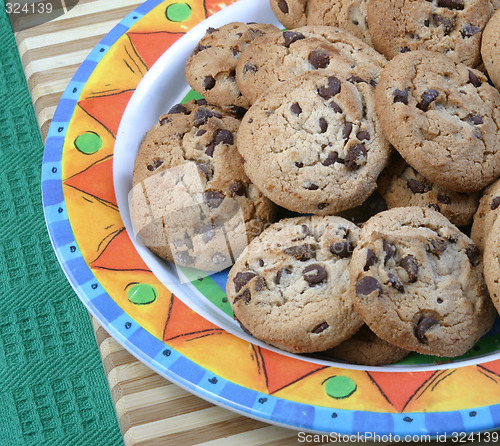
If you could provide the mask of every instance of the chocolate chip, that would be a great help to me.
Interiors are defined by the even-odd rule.
[[[208,156],[213,157],[214,152],[216,144],[214,143],[216,142],[211,142],[206,148],[205,152]]]
[[[411,49],[407,47],[404,47],[400,48],[400,53],[404,53],[412,51],[411,50]]]
[[[495,196],[497,197],[494,197],[491,203],[491,207],[490,205],[491,210],[496,210],[500,205],[500,196]]]
[[[241,120],[244,116],[246,114],[247,110],[246,108],[234,105],[232,105],[227,108],[229,108],[229,112],[236,118]]]
[[[284,0],[279,0],[278,2],[278,6],[282,13],[287,14],[289,13],[289,8],[287,2]]]
[[[405,289],[401,279],[392,273],[388,273],[388,277],[390,285],[395,288],[398,292],[404,293]]]
[[[354,243],[351,241],[338,241],[340,242],[336,242],[332,243],[329,249],[331,253],[340,257],[343,258],[349,257],[352,253],[355,247]]]
[[[243,69],[244,73],[250,72],[251,73],[255,73],[258,71],[258,67],[255,65],[249,62],[246,62]]]
[[[295,166],[298,168],[301,168],[305,165],[301,162],[295,162]]]
[[[222,192],[214,190],[210,190],[205,192],[204,193],[204,197],[207,204],[210,208],[218,208],[222,203],[225,197],[225,196]]]
[[[212,167],[206,164],[202,163],[198,164],[197,165],[197,166],[204,175],[208,182],[213,176],[213,171]]]
[[[214,77],[212,76],[208,76],[204,78],[203,83],[203,88],[208,91],[214,88],[216,83],[216,81]]]
[[[194,56],[205,50],[210,48],[210,46],[198,45],[194,48],[194,49],[192,53],[193,57]]]
[[[466,249],[466,254],[470,262],[473,266],[477,266],[479,263],[481,254],[479,248],[474,244],[470,244]]]
[[[447,249],[448,244],[446,240],[440,239],[434,239],[429,241],[427,248],[428,251],[438,256],[441,256],[443,252]]]
[[[412,283],[416,281],[418,276],[419,267],[415,257],[412,255],[408,255],[404,257],[403,257],[400,262],[400,266],[405,270],[408,275],[408,279],[410,283]]]
[[[310,184],[306,187],[304,187],[308,190],[318,190],[319,188],[320,187],[316,184],[312,183]]]
[[[326,208],[329,204],[330,203],[321,203],[316,207],[321,210]]]
[[[332,165],[336,163],[340,163],[343,164],[344,162],[344,160],[340,159],[338,153],[334,151],[333,151],[329,153],[327,157],[323,162],[322,160],[322,165],[327,166],[328,166]]]
[[[328,52],[321,50],[317,49],[319,50],[314,50],[310,53],[309,57],[309,61],[313,67],[317,69],[321,69],[325,68],[329,65],[330,59]]]
[[[374,292],[377,292],[377,296],[381,294],[382,290],[381,286],[377,279],[370,276],[366,276],[359,280],[356,285],[356,294],[361,297],[362,296],[368,296]]]
[[[259,266],[262,267],[266,264],[265,263],[263,259],[259,259],[258,262]]]
[[[161,159],[154,159],[151,164],[147,165],[147,169],[152,172],[159,168],[165,162]]]
[[[302,109],[298,103],[295,103],[290,106],[290,108],[291,112],[296,115],[298,116],[299,115],[302,113]]]
[[[305,39],[304,35],[298,32],[290,31],[283,32],[284,44],[285,48],[289,48],[291,44],[299,40]]]
[[[328,123],[324,118],[320,118],[319,121],[320,133],[325,133],[327,131],[328,127]]]
[[[210,110],[205,108],[201,108],[195,112],[195,119],[193,123],[194,127],[199,127],[202,125],[206,124],[210,118],[214,117],[219,119],[223,118],[221,114]]]
[[[410,179],[408,180],[407,181],[407,186],[411,191],[414,194],[421,194],[429,192],[432,188],[432,186],[426,185],[415,179]]]
[[[316,334],[320,334],[321,333],[327,329],[329,328],[329,324],[327,322],[323,322],[323,323],[319,325],[313,329],[312,333]]]
[[[189,255],[188,251],[183,251],[175,254],[174,257],[175,262],[184,265],[190,265],[194,263],[194,258],[193,258]]]
[[[336,113],[342,113],[342,109],[341,108],[335,101],[331,101],[328,105],[329,105],[329,107],[333,109]]]
[[[219,130],[217,130],[216,135],[215,141],[216,145],[221,143],[224,144],[229,145],[233,145],[234,143],[234,137],[233,135],[230,131],[223,129]]]
[[[253,278],[257,276],[257,274],[253,272],[238,272],[233,279],[234,287],[235,285],[235,290],[237,293]]]
[[[216,236],[216,230],[215,226],[211,223],[208,224],[203,226],[200,230],[202,234],[202,241],[206,244]]]
[[[341,82],[338,78],[334,76],[330,76],[327,81],[327,85],[322,86],[318,89],[318,93],[322,98],[326,100],[330,99],[336,95],[341,92]]]
[[[236,196],[244,196],[246,191],[246,188],[245,183],[241,182],[237,181],[239,182],[232,183],[229,187],[230,197],[233,198]]]
[[[352,75],[348,80],[349,82],[354,83],[368,83],[367,81],[359,76],[355,75]]]
[[[259,292],[267,288],[267,285],[265,280],[261,277],[259,277],[256,282],[255,285],[255,289],[258,293]]]
[[[367,248],[367,253],[365,266],[364,267],[364,271],[368,271],[370,267],[374,265],[378,260],[377,256],[376,256],[372,250],[368,249]]]
[[[207,27],[206,34],[212,34],[218,31],[218,29],[217,28],[209,27],[208,29]]]
[[[161,126],[166,125],[168,123],[172,122],[172,119],[168,117],[166,117],[159,120],[160,127]]]
[[[443,7],[451,9],[462,10],[464,9],[464,5],[463,0],[438,0],[437,3],[438,7]]]
[[[427,111],[430,104],[437,98],[439,94],[436,90],[431,89],[423,92],[421,96],[422,102],[418,103],[416,107],[423,111]]]
[[[426,335],[427,331],[433,327],[439,324],[438,320],[430,316],[426,316],[419,320],[416,327],[415,331],[415,335],[419,341],[423,344],[427,344],[428,341]]]
[[[300,261],[304,261],[308,260],[312,257],[315,250],[315,247],[309,244],[300,245],[292,246],[288,248],[284,249],[284,253],[291,256]]]
[[[207,133],[207,131],[203,129],[198,130],[195,134],[195,136],[200,137]]]
[[[430,23],[430,21],[431,20],[428,19],[424,20],[424,25],[425,27],[429,27]]]
[[[251,300],[251,292],[248,288],[234,298],[233,304],[235,304],[240,301],[242,301],[246,304],[248,304]]]
[[[449,17],[444,17],[438,14],[433,14],[432,17],[434,26],[438,27],[442,26],[444,30],[444,35],[448,35],[455,29],[456,25],[456,21],[454,17],[448,18]]]
[[[359,131],[356,136],[358,140],[362,141],[366,140],[370,140],[370,135],[368,131]]]
[[[470,69],[469,71],[469,77],[468,82],[470,83],[477,88],[480,86],[481,86],[482,82],[479,79]]]
[[[349,137],[351,133],[353,128],[353,124],[350,122],[346,122],[346,123],[343,129],[342,135],[343,139],[349,139]]]
[[[363,144],[357,144],[357,145],[350,147],[346,155],[344,160],[346,167],[350,170],[355,170],[366,161],[367,152]]]
[[[327,277],[327,273],[325,269],[321,265],[317,264],[313,264],[308,266],[304,269],[303,274],[304,280],[312,286],[314,286],[323,282],[324,282]]]
[[[180,104],[176,104],[167,112],[170,114],[182,114],[188,115],[191,113],[184,105]]]
[[[301,226],[301,231],[304,235],[305,236],[310,236],[311,234],[310,228],[306,225],[304,224],[302,225]]]
[[[451,204],[451,200],[450,197],[444,194],[438,194],[437,199],[440,203],[444,204],[449,205]]]
[[[404,91],[397,89],[396,88],[393,92],[394,103],[400,102],[406,105],[408,105],[408,90],[407,87]]]
[[[384,260],[384,264],[387,264],[389,260],[390,260],[394,257],[396,249],[393,245],[385,240],[384,239],[382,243],[383,247],[383,250],[385,254]]]
[[[461,34],[463,38],[469,38],[476,34],[480,33],[481,32],[481,28],[478,27],[470,24],[468,24],[464,26],[461,31]]]
[[[281,280],[284,274],[290,274],[293,272],[288,268],[281,268],[277,273],[275,278],[274,281],[275,284],[278,285],[281,283]]]
[[[477,114],[469,114],[464,120],[472,124],[477,125],[483,124],[484,121],[483,120],[481,116]]]

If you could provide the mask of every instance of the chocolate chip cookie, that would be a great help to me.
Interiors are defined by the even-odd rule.
[[[308,73],[274,86],[248,110],[238,132],[238,149],[244,161],[244,169],[250,179],[272,201],[287,209],[297,212],[329,215],[361,204],[375,189],[378,176],[387,163],[390,153],[390,147],[380,129],[374,106],[374,88],[368,83],[333,75],[329,76],[319,73]]]
[[[483,62],[486,69],[491,80],[495,85],[496,87],[500,89],[500,9],[493,14],[493,15],[488,22],[484,30],[481,45],[481,53]]]
[[[352,337],[338,345],[320,354],[323,357],[331,358],[343,361],[352,364],[375,366],[395,363],[406,357],[411,352],[391,344],[379,338],[364,324]]]
[[[451,59],[443,54],[422,50],[399,54],[386,65],[376,91],[376,105],[383,131],[393,146],[414,169],[434,183],[446,189],[458,192],[477,192],[500,176],[500,93],[490,85],[483,74]]]
[[[462,62],[473,68],[481,63],[480,51],[481,37],[484,28],[494,10],[490,0],[368,0],[368,16],[369,30],[374,48],[390,59],[401,53],[416,50],[430,50],[445,54],[457,62]]]
[[[133,175],[133,188],[130,201],[131,217],[138,235],[147,247],[161,257],[180,265],[211,271],[220,270],[232,265],[235,257],[245,248],[248,241],[260,233],[266,225],[274,220],[276,207],[251,183],[245,174],[235,144],[235,135],[241,122],[203,100],[175,105],[167,114],[161,116],[158,122],[146,135],[140,147],[135,163]]]
[[[279,31],[274,25],[264,24],[232,22],[219,28],[208,28],[206,34],[197,45],[187,61],[185,72],[187,81],[192,88],[206,98],[210,103],[221,107],[230,106],[248,108],[249,103],[241,93],[236,83],[235,74],[236,65],[241,54],[248,44],[258,37],[265,36],[268,32]]]
[[[227,295],[236,319],[243,329],[266,343],[294,353],[307,353],[325,350],[338,344],[353,335],[362,325],[361,319],[354,309],[347,292],[349,287],[349,266],[352,252],[357,242],[359,227],[339,217],[326,217],[310,216],[285,219],[270,226],[249,244],[230,271],[227,283]]]
[[[485,271],[484,271],[486,283],[492,300],[498,312],[500,313],[500,219],[497,219],[493,225],[487,237],[487,241],[484,253],[484,265]]]
[[[311,0],[270,0],[270,5],[277,19],[288,29],[299,27],[306,25],[307,16],[306,13],[308,4]]]
[[[498,216],[500,215],[500,179],[499,179],[485,189],[481,197],[477,211],[474,216],[471,231],[471,237],[483,253],[486,245],[486,240],[491,229]]]
[[[410,166],[395,152],[389,165],[380,175],[378,183],[378,191],[385,201],[388,209],[396,207],[415,206],[421,206],[430,208],[440,212],[454,224],[458,226],[466,226],[471,223],[479,203],[479,193],[468,194],[455,192],[444,189],[432,183]]]
[[[437,211],[419,207],[407,207],[388,210],[372,217],[363,227],[351,261],[351,296],[358,312],[372,331],[379,337],[402,348],[425,354],[450,357],[462,355],[474,345],[477,340],[491,328],[496,313],[485,287],[481,255],[476,245]]]
[[[249,45],[240,57],[236,70],[236,78],[238,86],[245,97],[252,103],[270,87],[274,84],[297,76],[303,73],[311,71],[315,72],[342,73],[351,78],[356,82],[376,85],[386,62],[385,58],[368,45],[349,33],[333,27],[325,26],[306,26],[286,31],[268,34],[265,38],[256,40]]]

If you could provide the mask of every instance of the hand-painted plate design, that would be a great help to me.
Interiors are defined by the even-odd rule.
[[[46,221],[55,251],[70,282],[82,301],[106,329],[136,356],[160,374],[204,398],[235,411],[269,422],[301,430],[353,434],[369,432],[381,435],[437,435],[494,429],[500,427],[500,345],[498,328],[481,340],[472,352],[452,363],[435,365],[433,359],[416,356],[396,366],[363,368],[314,360],[284,353],[251,339],[235,325],[224,291],[226,276],[224,272],[199,280],[186,274],[191,283],[180,285],[168,265],[155,258],[134,237],[128,221],[127,195],[131,179],[131,167],[141,136],[162,111],[183,98],[188,91],[183,75],[184,60],[208,26],[218,26],[231,21],[259,21],[276,22],[266,0],[240,0],[237,5],[229,6],[235,0],[148,0],[125,18],[94,49],[73,78],[61,99],[50,128],[44,155],[42,183]]]

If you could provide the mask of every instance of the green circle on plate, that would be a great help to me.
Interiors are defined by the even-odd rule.
[[[186,3],[182,2],[177,2],[179,3],[174,3],[168,6],[166,10],[166,15],[167,19],[173,22],[182,22],[188,20],[191,15],[192,11],[190,6]]]
[[[132,286],[128,291],[128,298],[131,303],[138,305],[144,305],[153,303],[157,297],[157,291],[152,285],[139,283]]]
[[[93,132],[87,132],[80,135],[75,139],[74,143],[76,148],[81,152],[88,155],[93,154],[100,150],[102,146],[102,141],[101,137],[97,134]]]
[[[346,398],[350,396],[356,391],[357,387],[356,383],[349,377],[340,375],[336,375],[329,378],[325,381],[325,390],[328,396],[337,399],[342,399]]]

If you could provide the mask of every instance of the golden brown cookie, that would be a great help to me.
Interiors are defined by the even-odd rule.
[[[483,62],[486,69],[491,80],[495,85],[496,87],[500,89],[500,10],[497,10],[488,22],[484,30],[481,45],[481,53]]]

